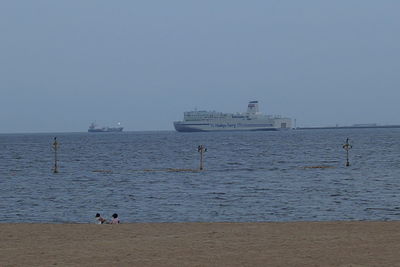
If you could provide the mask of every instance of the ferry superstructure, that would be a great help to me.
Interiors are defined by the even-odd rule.
[[[265,131],[288,130],[292,128],[292,119],[279,116],[265,115],[259,112],[259,108],[258,101],[249,101],[246,113],[225,113],[213,111],[192,111],[184,112],[184,117],[183,121],[178,121],[174,122],[175,130],[179,132],[201,132],[224,131]]]

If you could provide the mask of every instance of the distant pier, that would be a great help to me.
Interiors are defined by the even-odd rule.
[[[309,130],[328,129],[362,129],[381,128],[400,128],[400,125],[386,125],[368,124],[355,124],[357,125],[347,126],[332,126],[314,127],[298,127],[293,129],[298,130]]]

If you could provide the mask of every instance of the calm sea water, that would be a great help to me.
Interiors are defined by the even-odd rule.
[[[94,133],[42,134],[0,134],[0,222],[75,222],[82,223],[93,222],[95,213],[99,212],[107,218],[116,211],[123,222],[188,222],[209,221],[214,222],[303,221],[350,220],[400,220],[400,129],[349,129],[345,130],[301,130],[282,132],[195,133],[159,132]],[[205,154],[205,170],[201,172],[191,171],[172,171],[167,169],[197,169],[199,165],[199,154],[196,147],[202,143],[209,149]],[[60,173],[52,174],[53,152],[51,146],[55,135],[60,143],[59,156]],[[346,155],[342,147],[347,137],[354,147],[350,152],[350,167],[345,167]],[[322,165],[330,168],[308,168]]]

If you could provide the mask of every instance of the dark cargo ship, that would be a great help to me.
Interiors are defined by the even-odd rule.
[[[92,123],[89,127],[88,132],[121,132],[123,131],[123,127],[120,126],[120,123],[118,123],[118,127],[99,127],[94,123]]]

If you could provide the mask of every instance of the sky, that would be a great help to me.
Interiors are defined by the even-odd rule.
[[[245,112],[248,101],[258,100],[263,113],[280,115],[296,119],[297,126],[316,126],[349,125],[361,123],[400,124],[400,33],[400,1],[352,0],[323,1],[319,0],[253,0],[249,1],[223,0],[182,1],[172,0],[123,1],[89,0],[27,0],[7,1],[0,1],[0,133],[39,132],[84,132],[93,120],[102,125],[114,126],[120,121],[127,131],[173,130],[173,121],[183,119],[183,112],[196,109],[226,112]]]

